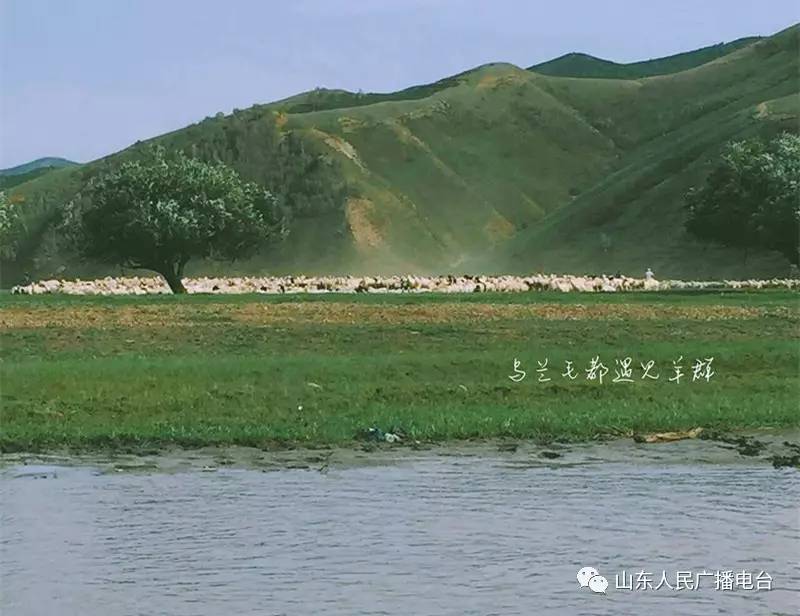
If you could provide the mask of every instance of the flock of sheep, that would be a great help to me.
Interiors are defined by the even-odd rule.
[[[433,292],[456,293],[485,292],[519,292],[552,290],[566,292],[613,292],[639,290],[761,289],[766,288],[800,289],[800,279],[789,279],[702,281],[657,280],[651,277],[645,278],[536,274],[527,276],[501,275],[497,276],[469,275],[420,276],[410,275],[357,277],[351,276],[274,276],[260,277],[187,278],[183,281],[188,293],[232,294],[251,293],[279,294],[284,293],[372,293]],[[12,293],[21,294],[124,295],[170,294],[170,289],[161,277],[107,277],[95,280],[44,280],[13,287]]]

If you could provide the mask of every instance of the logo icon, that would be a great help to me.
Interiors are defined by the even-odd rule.
[[[582,567],[577,573],[576,578],[581,588],[588,586],[592,592],[605,594],[609,584],[608,581],[604,576],[600,575],[598,570],[593,567]]]

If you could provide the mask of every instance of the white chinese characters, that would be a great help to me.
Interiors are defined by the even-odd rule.
[[[615,588],[619,590],[640,591],[657,591],[663,589],[679,591],[695,591],[707,586],[718,591],[759,591],[772,589],[772,576],[765,571],[754,572],[747,570],[736,571],[732,570],[701,571],[679,570],[670,575],[665,569],[658,573],[641,570],[630,573],[624,570],[620,574],[615,574]]]
[[[710,589],[716,591],[767,591],[772,590],[773,577],[765,571],[759,571],[723,569],[713,571],[705,570],[700,571],[680,570],[670,573],[665,570],[659,572],[642,570],[630,572],[624,570],[615,576],[615,589],[642,592],[666,590],[679,591],[694,591],[704,589]],[[609,586],[608,580],[594,567],[583,567],[577,573],[576,578],[581,588],[587,587],[594,593],[605,594]]]
[[[550,383],[560,376],[562,380],[576,381],[581,378],[601,385],[609,383],[617,384],[634,383],[638,381],[658,381],[662,379],[662,375],[654,360],[639,363],[640,368],[635,368],[633,357],[616,358],[613,365],[613,376],[609,375],[611,368],[605,364],[599,355],[592,356],[584,369],[576,368],[575,361],[565,359],[563,372],[559,367],[553,368],[548,357],[542,361],[537,359],[535,372],[539,383]],[[671,369],[664,373],[664,381],[679,384],[683,381],[709,383],[716,373],[712,366],[715,357],[697,358],[690,367],[685,366],[683,355],[672,361]],[[521,359],[513,358],[513,372],[507,376],[513,382],[520,383],[527,377],[527,371],[523,369]]]

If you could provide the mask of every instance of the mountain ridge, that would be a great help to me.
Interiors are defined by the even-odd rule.
[[[44,168],[58,168],[76,166],[81,164],[61,157],[43,157],[11,167],[0,170],[0,176],[20,175]]]
[[[527,70],[553,76],[586,78],[637,79],[675,73],[702,65],[763,39],[763,37],[752,36],[742,38],[726,43],[719,43],[694,50],[646,60],[627,63],[619,63],[581,52],[571,52],[550,60],[528,67]]]
[[[684,234],[680,195],[704,177],[715,154],[728,139],[798,129],[798,26],[792,27],[682,72],[636,79],[589,79],[546,75],[504,63],[490,63],[435,82],[391,93],[353,106],[339,106],[355,100],[333,90],[334,100],[309,101],[310,92],[202,121],[78,168],[58,170],[15,188],[14,198],[25,202],[30,228],[37,227],[16,263],[3,265],[3,285],[26,272],[37,278],[57,270],[80,276],[105,274],[109,268],[75,261],[55,242],[58,207],[92,175],[133,155],[152,142],[232,165],[245,178],[273,188],[288,176],[280,169],[305,156],[310,162],[293,197],[293,220],[287,241],[266,247],[256,259],[234,265],[198,262],[190,273],[416,273],[550,271],[580,273],[618,271],[640,274],[647,265],[668,276],[773,275],[789,266],[774,254],[755,254],[743,265],[735,251],[699,244]]]

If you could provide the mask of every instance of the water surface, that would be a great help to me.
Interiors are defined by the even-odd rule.
[[[798,472],[743,459],[705,447],[676,444],[661,446],[593,446],[564,452],[556,461],[543,460],[533,449],[504,454],[488,449],[405,453],[390,460],[364,453],[374,464],[311,464],[309,469],[250,464],[218,465],[220,455],[172,461],[155,458],[138,462],[68,465],[11,463],[0,471],[2,530],[0,546],[1,613],[20,616],[48,614],[94,616],[161,614],[196,616],[226,614],[442,615],[617,614],[743,614],[796,613],[800,607]],[[773,591],[715,591],[712,578],[698,591],[629,591],[615,589],[614,574],[642,570],[654,572],[737,570],[767,571],[773,578]],[[574,575],[581,566],[594,566],[611,581],[606,596],[580,589]]]

